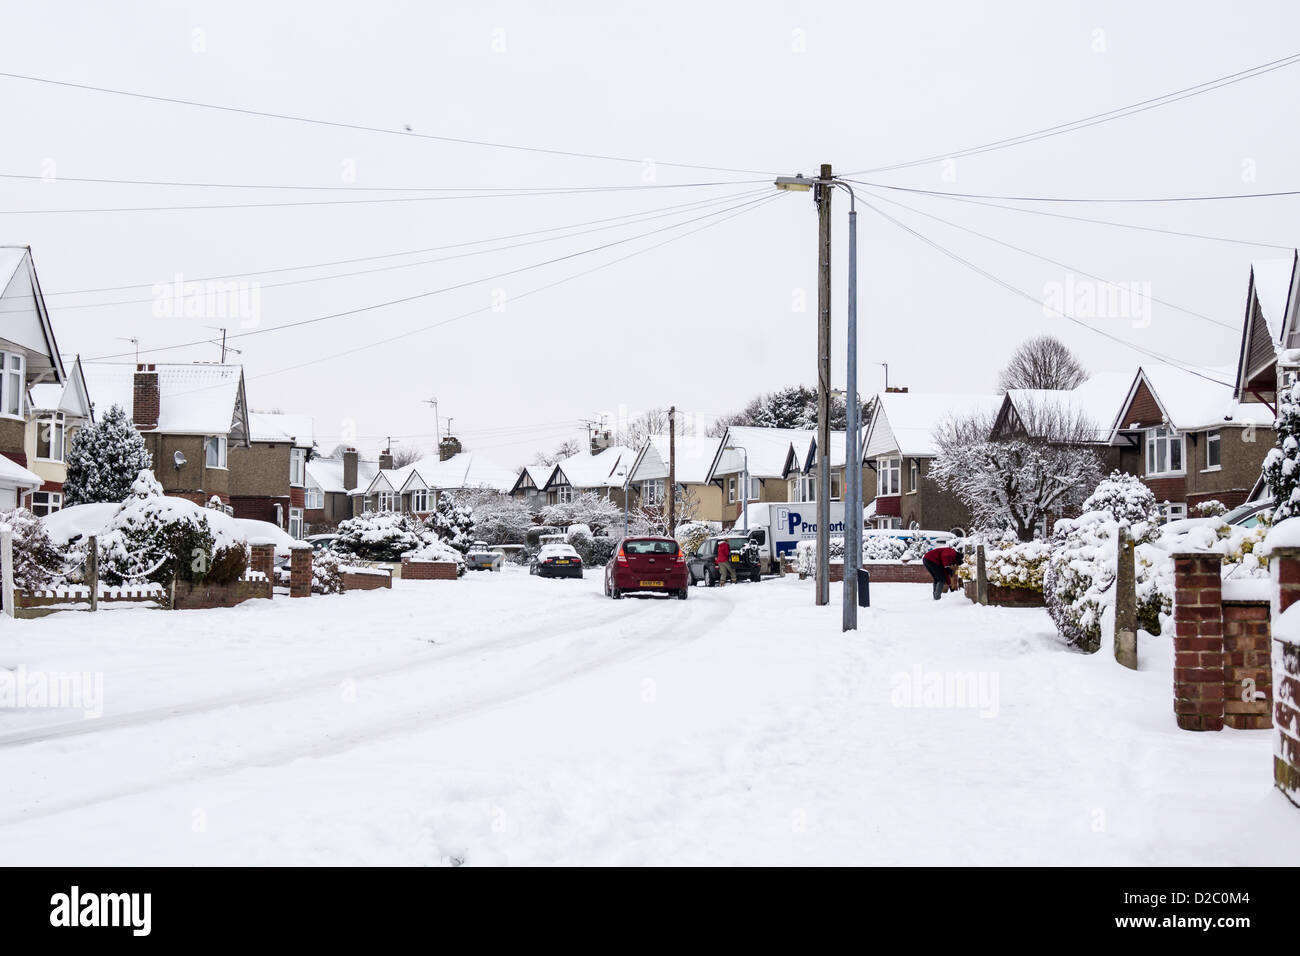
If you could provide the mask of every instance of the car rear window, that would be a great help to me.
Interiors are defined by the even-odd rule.
[[[671,541],[647,540],[634,540],[625,542],[624,547],[625,554],[636,555],[675,555],[678,551],[678,545]]]

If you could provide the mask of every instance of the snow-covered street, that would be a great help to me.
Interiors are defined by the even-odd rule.
[[[0,622],[0,665],[30,672],[103,674],[103,716],[88,720],[71,710],[0,710],[1,824],[7,862],[34,864],[876,864],[1283,864],[1300,855],[1300,831],[1280,823],[1295,811],[1272,785],[1270,731],[1182,732],[1173,723],[1169,641],[1144,639],[1140,672],[1063,647],[1043,610],[976,607],[956,593],[935,604],[923,585],[876,585],[856,636],[840,635],[838,585],[829,608],[813,608],[811,582],[789,578],[691,592],[690,601],[603,598],[599,571],[580,580],[543,580],[515,568],[448,582],[394,582],[394,590],[249,602],[232,609],[167,612],[127,608]]]

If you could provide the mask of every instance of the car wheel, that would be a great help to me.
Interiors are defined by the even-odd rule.
[[[613,588],[611,591],[611,595],[612,599],[617,600],[621,600],[623,596],[622,592],[617,588]]]
[[[681,589],[678,593],[679,600],[687,600],[689,596],[689,587]]]
[[[706,587],[714,587],[717,582],[716,581],[715,575],[711,572],[706,571]]]

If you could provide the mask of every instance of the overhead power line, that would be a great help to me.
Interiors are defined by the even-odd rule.
[[[240,332],[227,336],[230,341],[311,325],[334,319],[363,313],[390,306],[418,300],[518,274],[674,229],[762,201],[762,197],[745,201],[735,206],[708,212],[702,216],[665,226],[640,234],[612,241],[529,265],[415,294],[325,315],[269,327]],[[182,343],[96,357],[87,361],[97,361],[133,355],[152,354],[209,343],[209,338],[205,338]]]
[[[855,183],[875,188],[951,198],[964,198],[1027,202],[1121,204],[1125,203],[1148,204],[1215,201],[1283,197],[1300,195],[1300,190],[1292,190],[1258,193],[1165,197],[1088,198],[1084,197],[1053,197],[986,194],[953,192],[898,186],[860,180],[850,180]]]
[[[45,77],[0,71],[0,77],[66,88],[149,101],[333,128],[449,143],[565,157],[642,165],[650,160],[658,167],[704,170],[767,176],[778,175],[770,170],[741,169],[714,165],[651,160],[645,157],[629,157],[588,152],[505,143],[385,128],[204,102],[59,80]]]
[[[1219,385],[1231,387],[1231,383],[1225,382],[1199,371],[1195,367],[1166,355],[1130,342],[1067,313],[1049,306],[1041,299],[1009,283],[919,232],[878,207],[868,203],[864,203],[878,215],[944,255],[958,262],[977,274],[1010,292],[1081,327],[1104,337],[1122,346],[1176,367],[1188,373]]]
[[[946,159],[953,159],[1011,147],[1071,132],[1164,106],[1290,66],[1300,62],[1299,52],[1234,73],[1104,112],[987,143],[875,168],[851,171],[846,176],[864,175],[915,167]]]

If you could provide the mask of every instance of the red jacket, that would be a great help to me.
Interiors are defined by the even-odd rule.
[[[930,550],[923,556],[923,560],[932,562],[946,568],[950,567],[959,561],[960,557],[957,551],[951,548],[945,547],[941,547]]]
[[[722,540],[718,543],[716,562],[718,564],[724,564],[729,562],[730,558],[730,549],[727,540]]]

